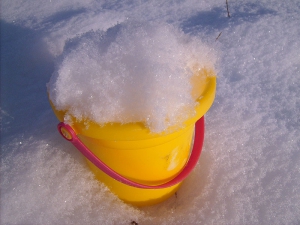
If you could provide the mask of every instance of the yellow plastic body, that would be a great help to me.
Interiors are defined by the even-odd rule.
[[[176,176],[184,167],[189,157],[195,122],[203,116],[208,111],[214,100],[216,88],[216,77],[212,74],[206,74],[204,81],[202,81],[197,88],[200,98],[197,100],[199,103],[196,109],[196,115],[185,122],[185,125],[178,130],[174,132],[167,131],[159,134],[153,134],[141,123],[133,123],[123,124],[113,123],[101,126],[92,122],[86,127],[86,123],[73,121],[72,127],[82,142],[100,159],[111,168],[125,177],[137,182],[149,185],[158,185],[167,182]],[[175,193],[181,184],[175,185],[171,187],[162,189],[142,189],[129,186],[121,183],[108,176],[87,160],[89,166],[99,180],[108,186],[109,189],[125,202],[139,206],[155,204],[160,202],[166,199]],[[52,103],[51,105],[55,114],[60,121],[64,120],[65,112],[56,110]]]

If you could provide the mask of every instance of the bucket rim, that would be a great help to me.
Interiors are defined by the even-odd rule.
[[[73,120],[72,127],[76,133],[93,138],[111,141],[117,140],[122,141],[129,141],[142,140],[167,136],[167,135],[179,133],[184,128],[196,123],[209,109],[212,105],[214,101],[216,91],[216,87],[217,83],[215,74],[211,75],[207,75],[205,85],[202,92],[201,96],[197,100],[197,105],[195,109],[196,113],[195,115],[184,122],[182,126],[172,127],[160,133],[154,133],[149,130],[142,122],[128,123],[124,124],[118,123],[109,123],[102,125],[100,125],[92,121],[79,121]],[[64,122],[66,111],[60,111],[56,109],[54,105],[49,98],[50,104],[56,116],[60,122]]]

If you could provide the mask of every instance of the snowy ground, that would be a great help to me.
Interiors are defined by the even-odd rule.
[[[149,1],[135,0],[107,1],[103,0],[73,1],[1,0],[1,7],[1,220],[2,224],[129,224],[134,220],[139,224],[279,224],[300,224],[300,64],[300,2],[296,0],[282,1],[278,0],[260,1],[243,0],[229,1],[231,19],[227,17],[225,1],[219,0],[209,2],[196,0],[170,1]],[[80,154],[60,137],[56,130],[57,121],[48,103],[46,85],[54,69],[54,57],[62,51],[65,41],[93,29],[107,29],[128,19],[152,21],[165,21],[179,27],[186,33],[200,37],[220,51],[217,94],[214,104],[206,116],[206,129],[204,149],[197,167],[174,197],[159,205],[140,209],[124,204],[93,178]]]

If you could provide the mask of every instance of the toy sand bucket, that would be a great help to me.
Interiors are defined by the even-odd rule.
[[[196,115],[185,122],[183,127],[176,131],[171,133],[167,132],[156,134],[151,133],[142,123],[130,123],[126,124],[112,123],[101,126],[91,121],[87,127],[86,123],[74,121],[71,126],[63,122],[65,112],[56,110],[52,103],[51,105],[57,118],[61,121],[58,126],[58,130],[63,137],[74,145],[86,158],[89,166],[99,180],[105,184],[111,191],[124,201],[139,206],[150,205],[158,203],[173,195],[177,190],[182,182],[194,168],[199,158],[201,152],[204,136],[204,114],[208,111],[214,100],[216,88],[216,77],[211,74],[207,74],[205,80],[201,82],[201,86],[197,87],[197,91],[201,97],[197,100],[199,103],[196,109]],[[194,134],[194,143],[191,142]]]

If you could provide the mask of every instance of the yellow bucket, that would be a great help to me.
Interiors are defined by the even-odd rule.
[[[102,126],[90,121],[88,126],[83,122],[74,121],[71,126],[63,123],[65,112],[56,110],[50,100],[54,113],[61,122],[58,127],[60,133],[84,154],[87,160],[89,166],[99,180],[105,184],[114,193],[125,202],[140,206],[156,204],[166,199],[175,193],[182,181],[194,167],[197,161],[201,151],[204,134],[204,121],[203,117],[213,103],[216,89],[216,77],[211,74],[206,74],[205,80],[201,82],[201,86],[197,87],[197,91],[201,97],[197,100],[199,103],[196,109],[196,115],[186,121],[181,129],[171,133],[168,131],[158,134],[153,134],[141,123],[131,123],[125,124],[113,123]],[[190,152],[195,125],[196,123],[196,129],[195,140],[198,149]]]

